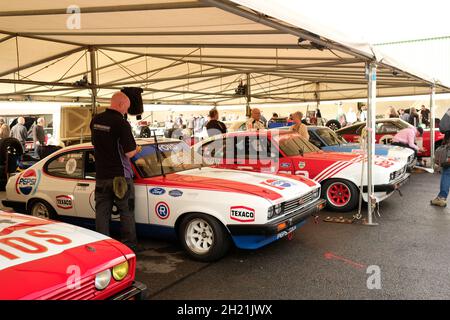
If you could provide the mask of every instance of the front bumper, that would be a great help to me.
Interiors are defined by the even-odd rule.
[[[377,185],[374,186],[374,192],[385,192],[388,194],[393,192],[398,189],[407,182],[411,174],[407,173],[400,177],[402,178],[396,180],[389,184]],[[367,186],[363,186],[363,192],[367,194],[368,190]]]
[[[265,224],[258,224],[246,225],[242,224],[236,225],[226,225],[232,236],[239,236],[243,235],[250,236],[271,236],[276,235],[285,230],[289,228],[299,224],[307,218],[321,210],[325,207],[326,201],[322,199],[319,199],[305,207],[286,216],[276,219]]]
[[[134,281],[132,285],[126,289],[121,292],[110,298],[108,299],[113,300],[144,300],[147,296],[147,289],[146,285],[136,281]]]

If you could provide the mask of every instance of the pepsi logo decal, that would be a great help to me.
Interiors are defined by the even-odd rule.
[[[263,182],[261,183],[281,190],[294,186],[291,183],[287,181],[274,179],[270,179]]]
[[[230,218],[233,220],[241,222],[251,222],[255,221],[255,210],[252,208],[247,207],[243,206],[235,206],[230,208]]]
[[[149,192],[154,195],[161,195],[165,194],[166,190],[162,188],[155,187],[155,188],[150,189]]]
[[[73,207],[73,200],[72,196],[62,195],[56,197],[56,204],[58,208],[65,209],[72,209]]]
[[[164,220],[168,218],[170,214],[170,209],[167,203],[163,202],[160,202],[156,204],[155,208],[155,212],[156,214],[159,218]]]
[[[32,169],[24,172],[24,173],[20,175],[16,181],[16,191],[18,194],[29,195],[33,195],[37,190],[38,184],[39,186],[40,176],[40,172]]]

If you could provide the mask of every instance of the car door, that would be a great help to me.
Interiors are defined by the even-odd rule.
[[[96,175],[94,149],[85,150],[84,159],[84,171],[83,178],[79,180],[75,188],[75,200],[76,198],[75,206],[79,217],[95,219],[95,181]],[[135,220],[137,224],[148,224],[148,207],[147,188],[145,184],[135,182],[135,204],[134,208]],[[113,203],[111,220],[116,221],[120,221],[120,216],[116,207]],[[155,163],[158,160],[154,159]]]
[[[74,193],[74,199],[75,209],[78,217],[85,218],[95,219],[95,179],[96,175],[94,151],[93,150],[83,150],[83,172],[82,176],[78,180],[75,186]]]
[[[66,216],[77,216],[75,205],[76,201],[75,190],[79,180],[83,175],[83,151],[74,151],[61,154],[56,157],[51,159],[45,166],[46,179],[43,179],[42,185],[46,190],[47,195],[52,199],[52,204],[59,215]]]

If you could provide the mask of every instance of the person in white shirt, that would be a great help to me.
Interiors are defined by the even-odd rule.
[[[253,108],[251,111],[251,115],[250,119],[247,120],[246,125],[246,130],[250,131],[257,130],[261,130],[265,129],[264,123],[261,120],[261,113],[259,109],[257,108]]]

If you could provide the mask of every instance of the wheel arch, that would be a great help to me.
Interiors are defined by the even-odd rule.
[[[56,216],[58,216],[58,212],[57,211],[51,202],[43,197],[35,196],[31,197],[26,203],[26,212],[30,213],[31,207],[34,203],[38,201],[42,201],[46,203],[52,208],[55,215]]]
[[[220,222],[230,236],[231,236],[230,230],[228,228],[225,222],[224,221],[213,214],[205,212],[200,211],[196,210],[198,211],[191,211],[185,212],[179,215],[175,222],[174,227],[177,237],[179,237],[179,230],[181,223],[185,217],[191,214],[203,214],[213,218]]]

